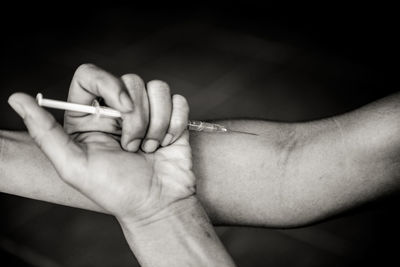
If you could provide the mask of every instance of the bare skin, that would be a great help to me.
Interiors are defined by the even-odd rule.
[[[194,172],[197,178],[197,195],[214,224],[263,226],[268,227],[291,227],[309,224],[328,217],[395,191],[399,189],[400,149],[400,94],[395,94],[344,115],[312,122],[287,124],[262,121],[252,121],[236,120],[220,122],[234,129],[257,133],[257,136],[238,134],[215,134],[191,133],[190,140],[193,152]],[[8,193],[80,208],[107,212],[92,201],[60,180],[52,166],[26,133],[2,132],[0,190]],[[27,168],[13,168],[23,162]]]
[[[121,87],[109,86],[113,79],[107,79],[107,87],[101,87],[108,74],[91,66],[90,71],[96,75],[90,80],[82,81],[79,75],[72,83],[70,98],[78,96],[80,100],[89,103],[99,96],[103,97],[107,104],[121,112],[123,118],[119,120],[88,114],[67,113],[64,130],[55,120],[50,113],[40,107],[32,97],[22,93],[13,94],[9,99],[9,104],[22,118],[30,135],[41,150],[51,162],[62,180],[107,212],[115,216],[120,224],[131,249],[142,266],[234,266],[233,261],[218,238],[208,217],[196,196],[196,178],[192,170],[192,157],[188,131],[177,123],[183,118],[187,121],[189,109],[184,98],[180,96],[169,98],[171,102],[165,101],[163,94],[169,92],[168,84],[159,81],[148,84],[147,93],[143,83],[138,84],[136,75],[123,76]],[[152,129],[159,116],[165,115],[165,108],[162,114],[151,106],[157,103],[169,107],[168,121],[164,121],[162,134],[157,135],[157,127]],[[173,133],[175,138],[164,140],[167,133]],[[147,131],[138,131],[139,126],[143,126]],[[122,136],[115,135],[114,130],[121,132]],[[141,120],[146,121],[143,125],[137,123]],[[138,150],[140,145],[145,152]]]

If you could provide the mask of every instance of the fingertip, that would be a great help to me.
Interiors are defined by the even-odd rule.
[[[189,106],[187,101],[185,97],[181,95],[177,94],[174,94],[172,99],[173,101],[173,107],[170,124],[168,131],[168,132],[172,134],[173,136],[172,141],[171,139],[170,144],[175,142],[180,137],[187,127],[188,122],[189,118]]]
[[[159,141],[157,140],[151,139],[147,139],[142,145],[142,150],[147,153],[151,153],[155,151],[158,147],[159,145]]]
[[[168,84],[166,82],[159,80],[153,80],[147,83],[147,91],[149,103],[150,111],[150,121],[146,135],[146,138],[148,141],[143,144],[142,148],[144,151],[149,153],[155,151],[165,137],[166,133],[168,133],[168,129],[170,122],[172,110],[172,101]],[[154,141],[149,141],[151,140],[157,140],[157,143]]]
[[[141,139],[136,139],[131,141],[125,146],[125,148],[126,150],[132,152],[137,152],[139,149],[141,143]]]
[[[32,102],[36,102],[33,97],[30,96],[24,93],[16,92],[18,93],[14,93],[8,98],[8,102],[11,107],[23,118],[24,118],[27,112],[26,109],[29,109],[30,105],[32,105]]]
[[[152,88],[157,89],[164,89],[168,91],[169,93],[170,89],[169,85],[165,81],[159,80],[152,80],[148,82],[147,85],[148,90],[152,90]]]
[[[33,99],[34,98],[29,95],[21,92],[18,92],[11,94],[8,99],[8,102],[19,102],[17,103],[23,102],[28,99],[31,98]]]
[[[18,93],[15,93],[11,94],[8,98],[8,103],[13,102],[17,102],[16,99],[18,99],[18,94],[21,94],[17,92]]]
[[[178,94],[174,94],[172,97],[174,100],[179,101],[186,104],[188,103],[187,98],[182,95]]]
[[[167,133],[164,138],[161,144],[162,147],[164,147],[170,144],[174,136],[172,134],[168,133]]]
[[[122,81],[124,82],[128,89],[134,89],[132,90],[139,88],[145,88],[145,84],[142,78],[138,75],[131,73],[127,74],[123,74],[125,75],[121,76]]]

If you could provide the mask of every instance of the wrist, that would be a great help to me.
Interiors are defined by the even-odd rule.
[[[207,215],[200,203],[194,196],[181,202],[175,203],[169,209],[162,212],[148,220],[139,222],[128,220],[120,220],[121,226],[128,243],[142,267],[143,266],[186,266],[190,265],[197,266],[234,266],[233,262],[223,246],[215,232]]]
[[[190,196],[190,197],[176,201],[172,203],[165,207],[163,207],[158,210],[154,210],[150,211],[146,214],[142,214],[140,217],[136,216],[118,216],[116,217],[119,222],[124,229],[130,229],[130,231],[142,231],[148,228],[156,227],[161,224],[167,224],[191,214],[196,213],[200,210],[203,211],[203,209],[200,203],[195,196]],[[204,216],[208,218],[204,212]]]

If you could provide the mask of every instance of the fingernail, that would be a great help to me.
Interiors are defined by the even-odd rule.
[[[131,99],[127,93],[128,92],[122,91],[120,94],[120,100],[123,106],[127,108],[127,111],[129,111],[133,109],[133,103]]]
[[[16,101],[15,101],[11,96],[8,100],[9,105],[17,112],[20,117],[24,118],[25,116],[25,111],[21,104]]]
[[[142,148],[145,152],[149,153],[153,152],[158,148],[159,144],[159,142],[157,140],[149,139],[147,140],[146,140],[142,146]]]
[[[140,146],[141,140],[142,139],[136,139],[128,143],[126,147],[128,151],[133,152],[137,151]]]
[[[164,146],[162,147],[169,145],[173,138],[173,135],[169,133],[167,134],[166,134],[163,141],[162,142],[161,146]]]

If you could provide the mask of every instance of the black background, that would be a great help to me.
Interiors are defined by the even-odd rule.
[[[135,45],[165,29],[188,27],[185,37],[193,47],[186,62],[190,67],[192,53],[212,59],[204,63],[205,69],[186,70],[177,68],[188,81],[199,86],[187,93],[194,113],[198,118],[210,119],[224,117],[256,117],[284,121],[310,120],[342,113],[353,109],[399,90],[398,79],[399,44],[398,37],[399,18],[392,6],[318,6],[302,7],[247,4],[241,5],[182,7],[141,7],[133,3],[119,6],[96,3],[86,6],[79,3],[57,3],[50,5],[26,5],[21,2],[11,7],[1,7],[1,77],[0,81],[1,129],[22,130],[24,125],[8,106],[6,100],[13,91],[23,91],[33,94],[41,90],[52,98],[65,98],[74,69],[89,60],[119,75],[128,72],[137,72],[147,79],[158,78],[159,73],[144,63],[144,69],[122,61],[107,65],[105,58],[113,58],[116,51]],[[283,241],[286,237],[276,236],[282,232],[274,230],[258,230],[224,229],[219,232],[224,242],[239,264],[243,266],[263,266],[269,264],[276,266],[327,266],[378,263],[382,264],[398,260],[396,243],[399,237],[397,213],[398,196],[392,196],[343,215],[328,222],[284,234],[295,238],[295,242]],[[92,238],[95,232],[84,241],[78,238],[64,242],[68,231],[74,231],[74,219],[83,217],[89,231],[95,231],[99,221],[106,220],[101,226],[116,234],[120,230],[111,219],[105,216],[6,195],[2,195],[0,204],[3,209],[1,239],[14,241],[17,247],[25,246],[63,266],[80,266],[104,264],[129,265],[134,259],[129,256],[120,261],[114,259],[120,255],[108,247],[100,247],[94,251],[101,260],[87,261],[67,258],[72,245],[77,249],[91,247],[91,242],[111,242],[115,239],[123,239],[121,234]],[[203,100],[194,91],[201,88],[216,72],[206,72],[217,64],[212,60],[216,52],[209,52],[207,32],[198,31],[203,25],[232,36],[249,36],[258,42],[274,43],[274,47],[290,48],[302,52],[297,57],[274,64],[283,70],[273,85],[285,84],[285,90],[274,90],[262,80],[252,79],[256,87],[243,85],[240,95],[235,91],[223,107],[206,112],[199,112]],[[38,264],[21,258],[21,253],[11,253],[7,244],[2,241],[0,259],[18,262],[27,266]],[[236,98],[249,94],[247,107],[254,105],[254,109],[234,113],[231,103],[242,103]],[[344,253],[337,255],[329,249],[336,238],[344,239],[347,246]],[[31,233],[55,226],[60,229],[42,240]],[[18,214],[34,211],[41,211],[19,227],[12,227],[21,219]],[[322,230],[330,236],[329,240],[310,241]],[[243,45],[243,56],[251,53],[253,45]],[[129,252],[123,240],[117,242],[125,254]],[[235,247],[229,243],[239,242],[243,236],[250,239]],[[173,67],[182,63],[173,57],[168,63]],[[235,62],[240,52],[226,58]],[[159,49],[147,61],[157,60]],[[56,117],[61,120],[61,112],[55,112]],[[46,218],[41,217],[43,213],[52,215]],[[57,244],[58,249],[52,249],[52,244]],[[222,36],[219,42],[226,45]],[[85,51],[94,52],[88,56]],[[86,254],[76,254],[82,258]],[[228,37],[226,43],[233,41]]]

